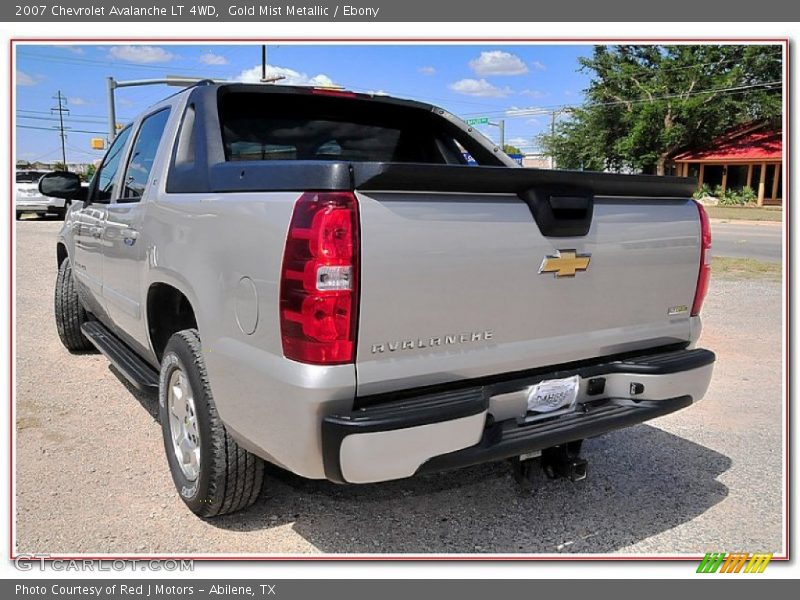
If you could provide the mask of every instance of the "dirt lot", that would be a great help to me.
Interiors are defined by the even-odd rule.
[[[60,223],[30,220],[17,223],[17,368],[16,372],[17,432],[16,475],[17,544],[18,552],[147,554],[186,553],[418,553],[439,552],[696,554],[708,551],[782,551],[781,284],[768,280],[714,280],[706,306],[702,345],[718,352],[718,362],[710,391],[704,402],[667,417],[585,443],[591,475],[582,483],[546,482],[532,495],[518,491],[506,462],[380,485],[346,486],[307,481],[279,471],[266,479],[262,500],[245,512],[207,523],[191,515],[178,498],[166,467],[155,399],[137,394],[117,377],[105,358],[96,354],[70,355],[59,343],[52,316],[52,294],[56,273],[54,238]]]

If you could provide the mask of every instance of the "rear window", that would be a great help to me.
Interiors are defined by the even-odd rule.
[[[448,123],[425,109],[372,101],[364,99],[293,94],[228,93],[222,95],[218,101],[226,161],[286,160],[407,162],[445,164],[461,164],[465,162],[452,131],[447,131]]]

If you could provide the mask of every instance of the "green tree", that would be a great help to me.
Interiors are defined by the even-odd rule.
[[[66,165],[62,162],[58,161],[53,163],[52,167],[54,171],[66,171],[68,170]]]
[[[91,181],[97,169],[96,165],[93,163],[89,163],[86,168],[86,172],[80,176],[85,181]]]
[[[596,47],[591,58],[579,58],[581,71],[591,74],[585,105],[571,109],[557,125],[554,133],[540,136],[541,146],[564,168],[595,170],[624,170],[663,174],[670,155],[685,146],[706,145],[722,132],[737,124],[763,119],[779,119],[781,114],[782,61],[780,47],[751,45],[651,46],[621,45]]]
[[[513,145],[509,144],[505,144],[503,148],[503,149],[506,154],[522,154],[522,150],[519,148]]]

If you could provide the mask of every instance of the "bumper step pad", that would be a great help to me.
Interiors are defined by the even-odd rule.
[[[433,472],[476,465],[481,463],[501,460],[575,441],[593,437],[612,431],[634,425],[684,408],[693,402],[689,395],[666,400],[636,402],[629,400],[606,399],[593,403],[584,404],[579,412],[529,424],[511,420],[495,424],[487,428],[480,443],[466,449],[433,458],[421,466],[417,473]]]

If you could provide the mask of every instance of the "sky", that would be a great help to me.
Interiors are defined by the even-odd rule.
[[[528,152],[536,152],[535,136],[550,127],[550,114],[517,114],[519,110],[553,108],[581,103],[589,76],[578,71],[578,57],[591,54],[591,46],[475,44],[465,45],[306,45],[268,45],[268,74],[285,76],[281,83],[303,85],[338,85],[359,92],[382,93],[434,103],[465,119],[483,117],[506,120],[506,141]],[[108,127],[106,77],[125,80],[162,78],[171,75],[249,81],[257,81],[261,75],[261,48],[259,44],[161,45],[26,45],[16,45],[16,143],[18,160],[53,162],[61,158],[61,146],[57,130],[58,118],[50,110],[58,104],[54,97],[59,91],[66,97],[67,159],[70,163],[92,162],[104,153],[91,150],[90,138],[104,137]],[[150,105],[178,89],[159,85],[117,89],[116,94],[117,123],[126,123]],[[483,124],[478,128],[497,143],[498,127]]]

